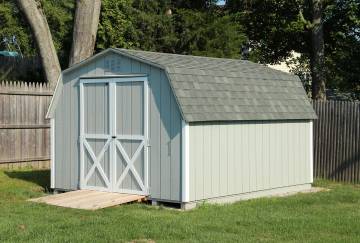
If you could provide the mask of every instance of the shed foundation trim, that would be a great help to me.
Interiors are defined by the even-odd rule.
[[[205,203],[218,204],[233,203],[239,201],[253,199],[262,197],[283,196],[287,196],[298,193],[303,192],[308,192],[311,188],[311,184],[300,184],[302,185],[297,185],[278,188],[271,189],[267,190],[257,191],[247,193],[243,193],[234,195],[230,195],[221,197],[213,198],[202,200],[182,203],[181,206],[182,209],[187,210],[195,208],[198,204]]]

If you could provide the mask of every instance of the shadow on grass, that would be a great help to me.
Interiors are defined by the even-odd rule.
[[[46,190],[50,189],[50,171],[48,170],[30,170],[28,171],[5,171],[6,175],[11,178],[18,179],[34,183],[40,186]]]

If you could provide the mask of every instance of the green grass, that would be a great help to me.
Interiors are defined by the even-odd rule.
[[[87,211],[62,208],[29,202],[26,199],[43,195],[48,185],[49,171],[35,171],[23,170],[21,171],[0,171],[0,242],[125,242],[129,241],[138,242],[257,242],[360,242],[360,186],[339,184],[319,180],[316,185],[332,189],[330,191],[279,198],[268,198],[245,201],[229,205],[218,206],[205,204],[194,210],[184,212],[170,209],[154,207],[142,204],[131,204],[95,211]]]

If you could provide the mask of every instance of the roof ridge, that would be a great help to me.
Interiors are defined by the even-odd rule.
[[[229,60],[245,62],[250,62],[248,63],[256,64],[256,63],[246,60],[241,59],[229,58],[214,57],[204,56],[194,55],[184,54],[172,53],[162,52],[148,51],[132,49],[120,48],[114,48],[118,50],[129,51],[140,52],[149,53],[160,54],[176,56],[187,57],[187,58],[192,57],[208,59],[223,60]]]
[[[211,57],[205,56],[189,55],[172,53],[160,52],[131,49],[119,48],[114,48],[114,49],[128,53],[130,55],[134,55],[134,54],[130,52],[145,53],[151,54],[175,56],[187,58],[196,58],[209,60],[225,61],[223,60],[229,61],[233,61],[247,65],[255,66],[269,72],[286,75],[292,76],[296,76],[296,75],[278,70],[272,68],[265,65],[266,64],[252,62],[252,61],[240,59],[228,58]],[[140,58],[144,60],[149,61],[155,64],[163,66],[165,68],[169,67],[176,68],[190,69],[205,70],[213,70],[228,71],[221,68],[207,67],[209,68],[201,67],[185,67],[179,64],[174,63],[166,65],[161,64],[149,58],[145,57],[140,57],[136,55],[137,58]]]

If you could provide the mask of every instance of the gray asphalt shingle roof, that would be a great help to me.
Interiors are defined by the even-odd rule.
[[[122,49],[116,49],[120,52],[152,64],[162,67],[167,73],[176,98],[186,121],[191,122],[204,121],[269,120],[310,119],[317,118],[300,80],[297,76],[278,71],[262,65],[242,60],[202,57]]]

